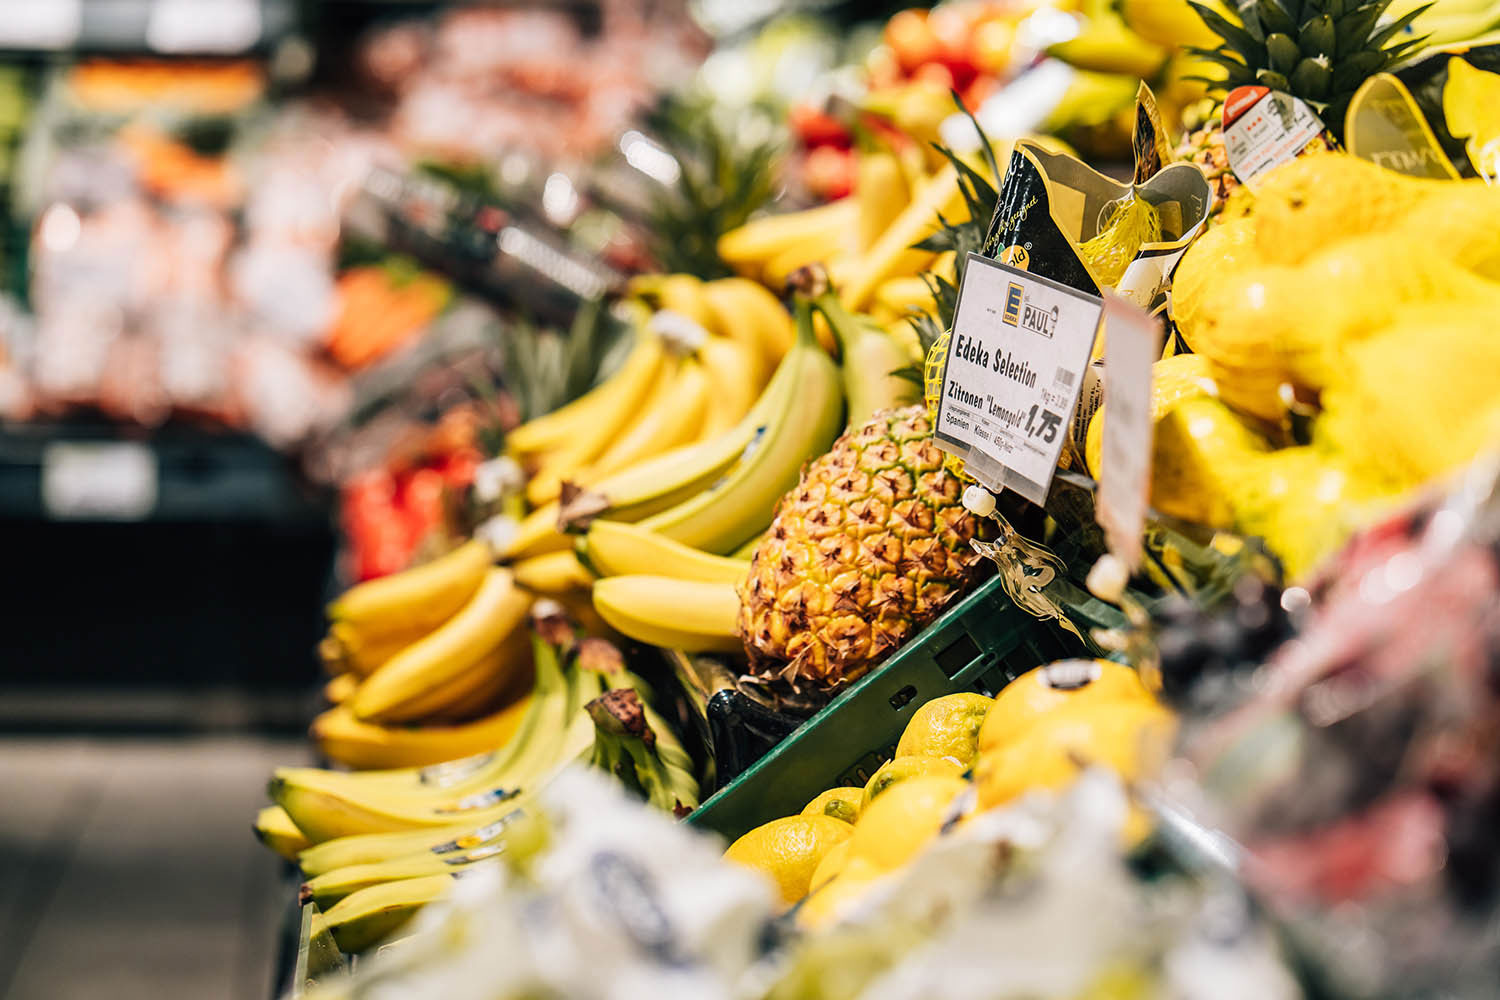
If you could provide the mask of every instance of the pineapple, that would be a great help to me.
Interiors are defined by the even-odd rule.
[[[1185,117],[1189,133],[1176,152],[1177,159],[1196,163],[1208,177],[1216,198],[1211,212],[1216,216],[1239,183],[1229,169],[1222,128],[1223,94],[1237,86],[1259,84],[1300,98],[1313,109],[1336,138],[1342,138],[1345,111],[1352,96],[1364,80],[1412,53],[1424,40],[1418,37],[1401,37],[1426,7],[1418,7],[1387,23],[1379,23],[1391,0],[1238,0],[1239,25],[1200,3],[1192,3],[1200,18],[1222,41],[1215,49],[1191,47],[1194,56],[1215,64],[1225,72],[1221,79],[1207,81],[1218,99],[1213,107]]]
[[[986,561],[968,543],[979,534],[980,521],[961,505],[962,483],[943,468],[944,453],[936,447],[925,405],[883,411],[841,436],[830,452],[808,465],[797,488],[782,498],[770,529],[755,550],[748,579],[740,587],[741,608],[738,627],[757,676],[800,692],[825,693],[868,672],[934,618],[982,574]]]

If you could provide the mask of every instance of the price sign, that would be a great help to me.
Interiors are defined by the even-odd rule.
[[[149,515],[156,503],[158,479],[154,453],[144,445],[127,442],[86,443],[69,442],[49,444],[43,452],[41,478],[43,509],[53,519],[139,520]]]
[[[1151,383],[1153,361],[1160,356],[1162,333],[1159,321],[1122,298],[1108,293],[1105,298],[1105,322],[1108,333],[1105,349],[1106,393],[1103,432],[1101,481],[1095,513],[1111,552],[1133,569],[1139,564],[1149,491],[1152,445]]]
[[[992,491],[1007,487],[1038,504],[1045,502],[1077,402],[1101,316],[1101,300],[1064,284],[970,253],[958,302],[944,371],[935,436],[941,448],[964,459],[967,470]]]

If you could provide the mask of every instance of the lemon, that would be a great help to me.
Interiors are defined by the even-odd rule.
[[[1268,449],[1267,444],[1237,418],[1226,405],[1212,398],[1190,397],[1173,403],[1156,423],[1153,444],[1151,503],[1156,509],[1181,519],[1210,527],[1231,528],[1234,518],[1227,495],[1244,462]],[[1277,376],[1265,383],[1242,380],[1233,383],[1233,391],[1249,391],[1275,402],[1281,378]],[[1233,393],[1215,368],[1215,380],[1227,400]]]
[[[987,809],[1002,805],[1032,789],[1060,789],[1074,781],[1082,766],[1097,765],[1110,768],[1126,780],[1133,780],[1156,764],[1174,730],[1174,716],[1164,708],[1146,699],[1105,701],[1049,713],[1036,720],[1019,739],[1005,742],[992,750],[982,750],[976,762],[975,773],[980,808]]]
[[[846,868],[849,858],[849,840],[844,840],[828,850],[816,868],[809,882],[809,893],[815,892],[825,884],[840,874]]]
[[[774,820],[748,832],[735,841],[723,855],[726,860],[763,872],[776,882],[782,901],[789,905],[806,895],[814,872],[829,850],[850,838],[852,828],[848,823],[825,816],[795,816]]]
[[[1233,273],[1261,264],[1261,257],[1256,245],[1254,220],[1242,219],[1223,223],[1201,234],[1187,250],[1173,274],[1171,293],[1172,313],[1180,328],[1186,331],[1195,325],[1196,315],[1204,299]]]
[[[1152,365],[1151,406],[1150,416],[1154,423],[1177,401],[1193,396],[1215,396],[1218,388],[1212,382],[1210,361],[1198,354],[1180,354],[1157,361]],[[1086,435],[1085,462],[1091,475],[1098,480],[1102,467],[1103,423],[1106,404],[1100,407],[1090,419]]]
[[[1039,720],[1060,710],[1123,701],[1154,702],[1152,697],[1133,668],[1108,660],[1071,659],[1049,663],[1024,674],[1001,690],[994,700],[993,706],[980,733],[978,747],[981,755],[1019,739]]]
[[[882,765],[868,781],[863,791],[861,817],[873,800],[895,784],[918,776],[935,775],[958,777],[966,770],[966,766],[953,758],[922,755],[896,756]]]
[[[959,692],[934,699],[919,707],[907,725],[896,748],[896,757],[915,755],[952,758],[967,766],[977,751],[978,734],[993,701],[982,695],[970,692]]]
[[[846,873],[859,862],[871,864],[880,871],[889,872],[903,865],[937,834],[947,819],[955,799],[972,786],[957,776],[929,774],[911,777],[889,787],[877,799],[867,804],[851,838]]]
[[[849,866],[837,876],[824,883],[806,899],[796,912],[796,923],[804,929],[816,930],[830,925],[846,912],[851,905],[865,894],[881,874],[866,862]]]
[[[863,789],[858,787],[837,787],[822,793],[807,804],[800,813],[805,816],[826,815],[852,824],[857,820],[863,800]]]

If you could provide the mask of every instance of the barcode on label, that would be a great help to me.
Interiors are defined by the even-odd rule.
[[[1074,383],[1075,374],[1072,370],[1062,367],[1058,367],[1056,375],[1056,384],[1066,387],[1071,387]]]

